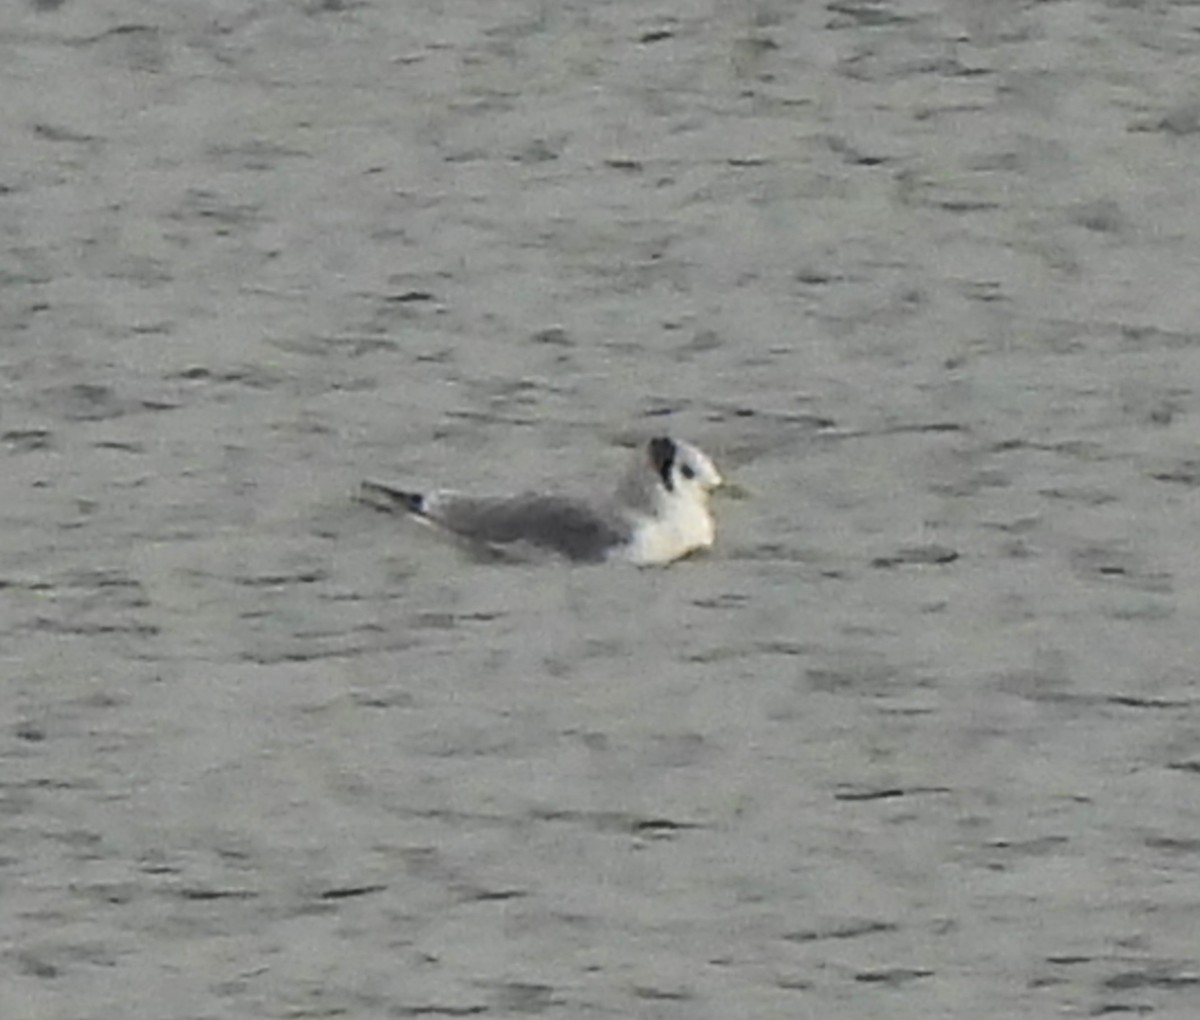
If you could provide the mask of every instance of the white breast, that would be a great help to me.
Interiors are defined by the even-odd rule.
[[[636,522],[634,533],[629,545],[623,550],[623,558],[640,565],[666,564],[698,550],[712,547],[715,537],[715,522],[706,504],[695,500],[672,500],[660,516],[643,518]]]

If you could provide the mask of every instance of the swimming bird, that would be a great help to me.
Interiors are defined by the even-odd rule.
[[[715,522],[709,507],[709,495],[725,482],[711,459],[698,446],[662,435],[639,448],[637,456],[611,496],[595,503],[565,495],[528,492],[513,496],[478,497],[449,490],[414,492],[371,481],[363,482],[360,498],[374,507],[391,511],[399,510],[479,547],[492,548],[524,545],[554,552],[576,562],[626,561],[639,565],[664,565],[714,544]]]

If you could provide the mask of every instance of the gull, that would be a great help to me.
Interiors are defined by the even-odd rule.
[[[662,435],[642,446],[610,498],[592,502],[565,495],[528,492],[519,495],[482,497],[441,489],[428,492],[409,491],[373,481],[364,481],[359,498],[378,509],[401,512],[479,548],[493,549],[523,545],[556,553],[576,562],[626,561],[638,565],[664,565],[714,545],[715,522],[709,506],[709,495],[725,482],[711,459],[695,445]]]

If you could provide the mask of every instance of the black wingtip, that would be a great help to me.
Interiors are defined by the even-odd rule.
[[[360,501],[377,509],[389,512],[399,510],[418,515],[425,515],[425,498],[423,494],[398,489],[372,481],[363,481],[359,494]]]

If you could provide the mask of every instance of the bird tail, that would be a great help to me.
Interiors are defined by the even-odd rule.
[[[373,481],[363,481],[359,493],[359,501],[385,512],[394,512],[398,510],[420,516],[426,516],[426,499],[424,494],[402,490]]]

